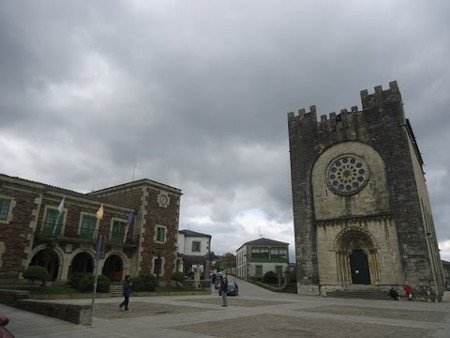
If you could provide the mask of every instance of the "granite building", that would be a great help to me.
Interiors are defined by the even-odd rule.
[[[125,275],[153,274],[165,278],[170,278],[171,273],[176,270],[177,254],[177,241],[181,190],[149,179],[143,179],[85,194],[21,178],[0,174],[0,284],[19,283],[23,281],[22,273],[30,265],[40,265],[46,267],[50,274],[50,280],[56,283],[67,281],[72,274],[79,272],[92,272],[95,264],[96,242],[99,235],[103,235],[105,239],[105,255],[99,260],[98,271],[109,277],[113,281],[121,281]],[[96,213],[102,206],[103,216],[100,220]]]
[[[417,291],[431,293],[440,298],[444,289],[442,268],[423,168],[423,161],[409,121],[405,116],[401,95],[396,82],[391,82],[387,90],[378,85],[370,95],[367,90],[361,91],[362,109],[341,110],[339,114],[322,115],[317,122],[316,106],[311,106],[309,113],[302,109],[297,114],[289,113],[288,118],[296,255],[298,274],[298,293],[320,295],[339,290],[371,289],[386,290],[392,286],[400,288],[407,282]]]

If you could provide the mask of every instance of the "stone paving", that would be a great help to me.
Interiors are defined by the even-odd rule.
[[[450,303],[433,303],[330,298],[324,297],[311,297],[288,294],[277,294],[239,280],[240,295],[236,297],[229,297],[229,307],[221,307],[221,298],[213,291],[211,295],[199,296],[131,297],[130,304],[131,312],[119,311],[120,298],[98,299],[96,303],[93,326],[78,325],[0,305],[0,314],[8,315],[11,321],[8,327],[18,337],[201,337],[334,337],[450,337]],[[89,300],[57,300],[54,302],[62,303],[88,304]]]

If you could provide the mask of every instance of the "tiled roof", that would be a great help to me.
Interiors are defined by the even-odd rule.
[[[261,238],[251,241],[245,242],[238,250],[244,246],[247,245],[267,245],[271,246],[276,245],[288,246],[289,244],[289,243],[273,240],[271,239]]]
[[[206,237],[211,238],[211,235],[201,233],[189,230],[179,230],[179,233],[181,233],[185,235],[187,237]]]

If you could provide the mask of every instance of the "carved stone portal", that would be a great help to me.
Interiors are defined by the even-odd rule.
[[[340,232],[336,239],[334,245],[334,250],[336,254],[337,277],[339,283],[344,286],[356,284],[368,284],[377,285],[380,280],[380,267],[377,246],[372,235],[365,230],[360,228],[348,228]]]

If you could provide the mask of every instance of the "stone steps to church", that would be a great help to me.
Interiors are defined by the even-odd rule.
[[[347,290],[345,291],[335,291],[329,292],[327,293],[327,297],[341,298],[351,298],[366,299],[370,299],[387,300],[391,299],[387,293],[387,292],[382,291],[378,290]]]

